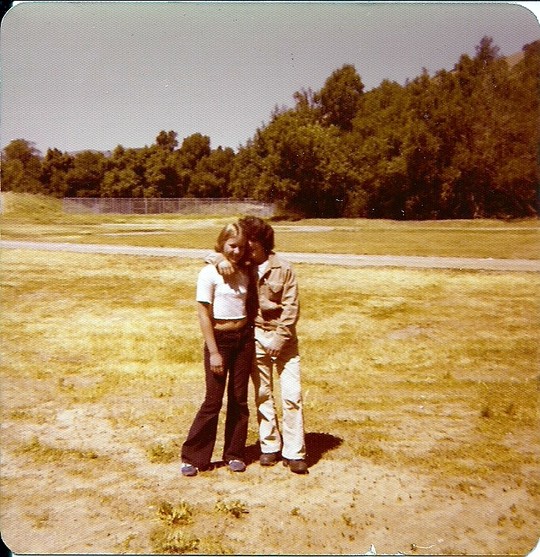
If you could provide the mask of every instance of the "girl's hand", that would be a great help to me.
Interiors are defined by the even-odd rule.
[[[210,367],[212,372],[216,375],[220,376],[224,375],[223,359],[220,353],[216,353],[214,354],[210,354]]]

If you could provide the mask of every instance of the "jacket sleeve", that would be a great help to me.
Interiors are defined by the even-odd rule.
[[[281,302],[281,313],[277,323],[276,332],[283,345],[286,341],[296,337],[296,326],[299,316],[299,298],[297,278],[292,267],[287,267],[284,271],[284,275],[283,288]]]
[[[212,264],[216,267],[220,262],[224,260],[224,256],[221,253],[217,252],[211,252],[205,257],[204,262],[208,264]]]

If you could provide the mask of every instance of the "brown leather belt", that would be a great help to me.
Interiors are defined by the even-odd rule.
[[[220,319],[215,320],[213,325],[215,330],[224,331],[236,331],[241,329],[245,327],[247,323],[247,317],[242,319],[232,320],[218,320]]]

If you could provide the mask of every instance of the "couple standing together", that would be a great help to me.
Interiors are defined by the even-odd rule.
[[[204,338],[205,398],[193,422],[182,448],[182,475],[195,476],[199,471],[210,468],[224,394],[227,387],[227,408],[224,437],[223,460],[234,473],[246,470],[245,451],[248,428],[248,388],[250,375],[254,383],[261,453],[260,464],[268,467],[281,460],[292,472],[303,474],[307,472],[298,344],[296,326],[299,314],[298,288],[295,274],[290,264],[274,253],[274,229],[259,217],[248,216],[224,227],[217,239],[215,253],[209,256],[198,277],[196,297],[200,327]],[[273,390],[274,370],[280,379],[282,410],[282,426],[280,430]]]

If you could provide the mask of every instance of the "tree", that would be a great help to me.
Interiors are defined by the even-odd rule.
[[[156,145],[161,148],[167,151],[172,153],[178,145],[177,137],[177,133],[171,130],[170,132],[161,131],[156,138]]]
[[[534,191],[537,183],[536,162],[538,139],[538,59],[530,81],[526,79],[527,72],[518,76],[513,76],[506,60],[498,55],[499,50],[489,37],[484,37],[476,49],[475,59],[463,55],[454,71],[460,87],[454,97],[455,124],[458,140],[449,145],[445,145],[444,151],[451,155],[444,172],[447,177],[444,184],[444,201],[448,215],[454,218],[465,218],[527,216],[534,214]],[[537,122],[531,127],[530,121]]]
[[[228,197],[231,195],[230,184],[230,176],[235,156],[234,151],[230,148],[223,149],[221,146],[208,155],[199,160],[191,177],[189,188],[187,194],[194,197]]]
[[[177,197],[179,194],[179,177],[176,165],[176,160],[173,156],[172,152],[159,146],[152,146],[146,151],[145,168],[145,188],[143,193],[143,197]]]
[[[180,148],[174,153],[175,157],[175,165],[179,181],[178,188],[182,195],[190,195],[191,183],[192,176],[198,163],[203,158],[211,154],[210,142],[210,138],[199,133],[195,133],[185,138],[184,139]]]
[[[271,122],[264,128],[258,130],[254,138],[237,155],[232,173],[232,192],[237,196],[243,195],[266,201],[277,202],[286,210],[311,217],[332,216],[341,216],[344,206],[348,184],[354,179],[340,144],[340,131],[334,126],[323,126],[317,121],[315,112],[307,109],[302,102],[295,109],[274,112]]]
[[[353,129],[346,138],[347,152],[357,178],[357,186],[348,194],[355,206],[349,210],[353,216],[361,216],[373,218],[405,218],[404,211],[407,193],[407,181],[406,160],[404,154],[405,131],[409,115],[408,100],[405,88],[394,82],[385,79],[379,87],[365,94],[360,109],[353,121]]]
[[[506,101],[504,105],[508,112],[505,121],[505,139],[498,157],[501,164],[494,183],[496,192],[503,192],[503,196],[497,195],[498,199],[504,200],[506,215],[519,216],[529,216],[536,215],[538,210],[538,195],[540,183],[540,170],[538,162],[540,158],[540,41],[536,41],[523,47],[523,59],[512,69],[504,95]]]
[[[259,179],[263,171],[263,158],[257,149],[254,139],[249,139],[246,143],[246,145],[241,147],[235,156],[230,173],[230,191],[232,196],[239,199],[254,196],[254,186]],[[259,129],[256,133],[260,133]]]
[[[10,191],[34,193],[38,193],[42,192],[42,185],[40,181],[41,165],[41,153],[35,147],[34,143],[21,139],[12,140],[3,150],[2,155],[2,167],[1,171],[2,179],[2,188],[6,191]]]
[[[105,173],[101,184],[100,193],[100,197],[121,198],[140,197],[139,193],[144,191],[144,184],[140,175],[138,175],[134,168],[129,167],[125,168],[112,168]]]
[[[343,131],[350,131],[352,128],[352,121],[358,110],[362,96],[364,86],[354,66],[346,63],[342,68],[334,71],[326,81],[322,89],[314,95],[314,100],[320,107],[322,121],[326,124],[336,126]]]
[[[48,194],[58,197],[64,197],[68,189],[68,185],[66,180],[68,171],[73,167],[73,157],[67,153],[63,153],[59,150],[55,148],[53,149],[48,149],[45,157],[41,165],[40,180],[43,186],[43,191]]]
[[[106,165],[105,155],[103,153],[87,150],[76,154],[73,158],[73,164],[71,168],[67,173],[66,178],[67,189],[66,194],[67,197],[99,197],[103,178],[105,173]]]
[[[210,138],[199,133],[196,133],[189,136],[184,139],[180,148],[177,152],[179,164],[183,168],[191,170],[194,170],[198,162],[204,157],[209,156],[211,151],[210,144]]]
[[[464,54],[452,72],[441,71],[432,78],[425,72],[403,87],[388,82],[364,95],[349,135],[343,138],[360,182],[355,195],[365,203],[366,215],[377,218],[463,218],[529,216],[535,213],[534,202],[538,179],[537,153],[539,121],[538,97],[540,68],[538,55],[533,55],[534,46],[512,72],[489,37],[484,37],[477,48],[474,59]]]
[[[112,156],[104,161],[104,171],[99,194],[102,197],[141,197],[144,191],[145,183],[144,179],[145,169],[145,153],[148,149],[147,147],[140,149],[125,149],[122,145],[118,145],[113,151]]]

